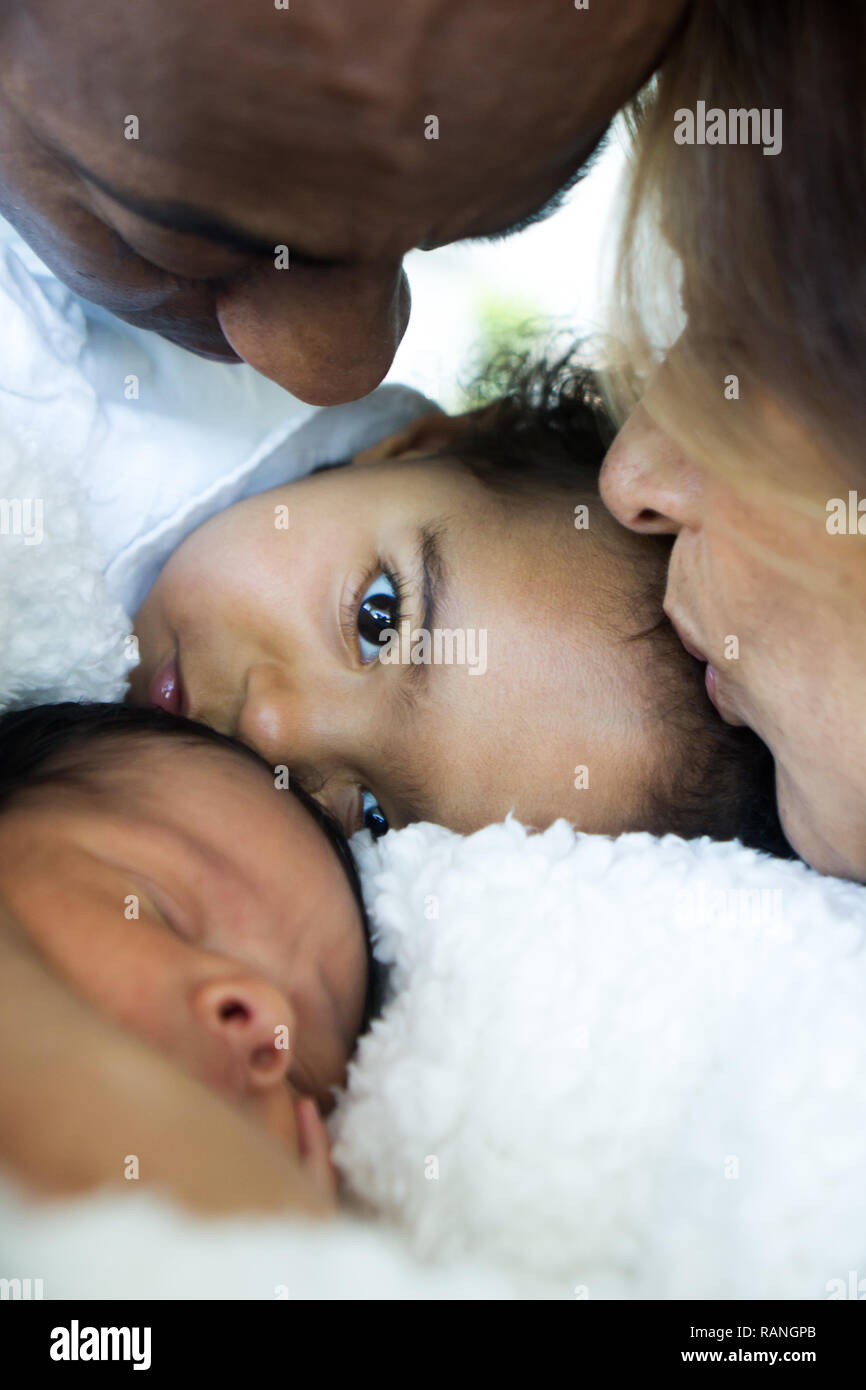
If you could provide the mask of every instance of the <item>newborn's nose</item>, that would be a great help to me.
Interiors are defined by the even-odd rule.
[[[284,1083],[291,1063],[294,1023],[291,1007],[281,992],[264,978],[252,972],[203,982],[192,992],[191,1001],[193,1016],[219,1048],[211,1059],[219,1080],[235,1093],[261,1092]]]

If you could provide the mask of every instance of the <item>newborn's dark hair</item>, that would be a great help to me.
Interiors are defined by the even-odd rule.
[[[126,740],[150,736],[179,740],[193,746],[208,746],[228,751],[257,765],[273,779],[273,768],[249,747],[203,724],[160,709],[99,702],[66,702],[13,710],[0,715],[0,816],[35,792],[60,790],[65,787],[92,788],[105,765],[97,759],[98,752],[119,751]],[[289,790],[321,829],[338,859],[359,909],[366,949],[368,983],[361,1031],[365,1031],[382,1006],[385,974],[373,955],[371,929],[363,898],[358,871],[342,828],[326,809],[292,779]]]
[[[737,838],[749,846],[785,857],[793,857],[777,815],[774,762],[768,749],[752,731],[723,723],[706,695],[703,667],[684,650],[662,608],[671,537],[645,536],[646,562],[627,600],[635,610],[635,631],[625,640],[650,643],[663,696],[659,711],[670,753],[632,828],[692,838],[703,835],[722,840]],[[540,359],[530,352],[502,352],[493,359],[470,390],[479,411],[462,417],[464,428],[453,450],[471,474],[507,504],[516,505],[552,495],[575,498],[603,508],[598,488],[603,458],[616,432],[604,406],[597,375],[580,360],[579,346]],[[646,614],[658,615],[647,626]]]

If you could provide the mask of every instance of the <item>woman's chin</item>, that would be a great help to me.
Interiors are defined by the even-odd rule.
[[[828,829],[834,818],[826,816],[826,808],[812,805],[787,784],[777,767],[777,800],[779,817],[785,837],[790,845],[805,863],[820,873],[860,882],[866,882],[866,824],[861,835],[856,834],[854,827],[846,826],[844,831],[832,841],[828,837]]]

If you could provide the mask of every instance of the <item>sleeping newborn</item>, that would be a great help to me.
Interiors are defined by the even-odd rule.
[[[0,722],[0,903],[20,921],[53,971],[95,1007],[173,1058],[184,1070],[231,1100],[285,1142],[292,1143],[298,1124],[296,1100],[306,1096],[325,1110],[374,1006],[369,936],[356,873],[341,833],[317,804],[290,790],[275,790],[273,774],[253,753],[206,728],[158,711],[85,704],[38,707],[5,715]],[[307,1128],[318,1119],[305,1105]]]
[[[543,828],[562,816],[583,831],[615,834],[632,829],[731,838],[785,852],[772,804],[772,760],[754,735],[722,724],[705,693],[702,668],[681,646],[661,610],[669,541],[629,533],[612,519],[597,497],[603,425],[591,376],[566,362],[525,374],[488,408],[460,418],[433,411],[346,460],[229,505],[183,539],[160,572],[134,619],[142,662],[131,678],[131,699],[185,714],[248,743],[274,766],[284,766],[352,832],[365,825],[376,833],[426,819],[466,833],[514,812],[525,824]]]

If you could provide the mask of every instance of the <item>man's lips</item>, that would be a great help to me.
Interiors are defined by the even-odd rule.
[[[163,663],[152,678],[148,688],[148,703],[174,714],[185,714],[187,705],[185,692],[180,673],[177,657],[174,653],[168,660]]]

